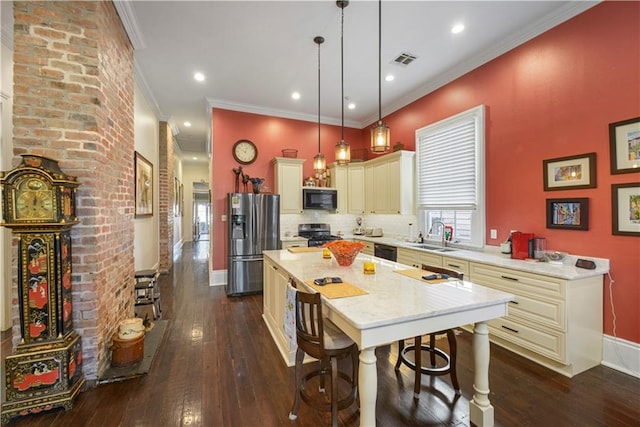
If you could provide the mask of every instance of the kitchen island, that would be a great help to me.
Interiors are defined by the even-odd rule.
[[[454,280],[436,284],[429,284],[397,272],[411,267],[360,253],[351,267],[340,267],[334,259],[323,259],[320,252],[293,253],[287,250],[264,252],[264,319],[287,365],[291,366],[292,356],[295,352],[295,341],[288,340],[285,332],[284,317],[287,281],[294,279],[299,289],[313,290],[305,282],[322,277],[341,277],[343,281],[363,290],[367,294],[342,298],[322,298],[326,316],[355,341],[360,349],[360,364],[359,369],[360,426],[374,426],[376,422],[375,412],[377,391],[377,378],[375,348],[403,339],[474,323],[473,349],[474,353],[474,395],[470,403],[470,421],[479,426],[493,426],[493,409],[489,400],[489,345],[487,321],[507,315],[507,303],[514,298],[512,294],[477,285],[467,281]],[[372,261],[376,263],[376,274],[366,276],[363,272],[363,261]]]

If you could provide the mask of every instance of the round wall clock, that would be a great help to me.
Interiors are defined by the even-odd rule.
[[[239,140],[233,145],[232,152],[234,159],[239,163],[246,165],[253,163],[256,160],[258,152],[257,148],[254,143],[248,140]]]

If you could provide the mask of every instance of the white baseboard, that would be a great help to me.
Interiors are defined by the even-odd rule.
[[[226,268],[225,270],[213,270],[209,276],[209,285],[212,286],[225,286],[227,283],[227,272]]]
[[[640,344],[604,334],[603,337],[603,356],[602,365],[612,368],[640,379]]]

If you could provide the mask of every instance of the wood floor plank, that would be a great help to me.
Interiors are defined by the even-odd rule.
[[[70,411],[58,410],[15,419],[9,426],[31,426],[152,427],[158,426],[269,427],[314,427],[331,424],[329,414],[317,412],[302,403],[296,422],[287,419],[293,400],[293,368],[287,368],[262,319],[262,295],[227,298],[223,287],[210,287],[208,278],[207,242],[185,244],[181,258],[176,261],[171,274],[160,276],[163,318],[170,321],[148,375],[116,383],[106,384],[81,392]],[[522,426],[541,427],[557,426],[637,427],[640,416],[640,380],[603,366],[599,366],[569,379],[499,347],[491,344],[490,397],[495,409],[496,427]],[[399,373],[394,370],[398,347],[393,344],[376,349],[378,379],[377,426],[469,426],[469,402],[473,394],[473,360],[471,348],[471,335],[465,332],[458,336],[458,378],[463,393],[457,397],[448,377],[431,378],[423,375],[420,399],[413,400],[413,372],[403,366]],[[352,427],[359,425],[359,411],[356,405],[339,412],[339,426]],[[2,355],[11,354],[10,330],[2,333]],[[347,369],[349,361],[341,361],[341,368]]]

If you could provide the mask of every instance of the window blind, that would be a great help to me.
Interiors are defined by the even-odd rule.
[[[443,125],[434,126],[430,129],[426,129],[418,136],[416,164],[417,168],[418,208],[442,210],[475,210],[478,204],[476,191],[477,187],[476,154],[477,126],[475,117],[466,116],[455,119]]]

